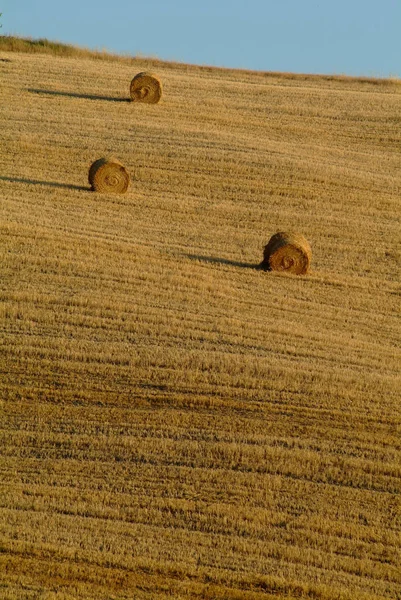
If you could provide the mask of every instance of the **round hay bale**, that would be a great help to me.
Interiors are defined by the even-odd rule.
[[[303,235],[297,233],[279,232],[273,235],[264,249],[264,258],[259,267],[265,270],[280,271],[298,275],[307,273],[311,260],[312,253],[310,245]]]
[[[93,163],[90,167],[88,177],[92,190],[105,193],[125,193],[128,188],[130,177],[128,172],[121,162],[113,158],[112,159],[100,158]]]
[[[130,86],[130,96],[132,101],[154,104],[159,102],[162,94],[162,85],[160,80],[154,73],[148,72],[140,72],[132,80]]]

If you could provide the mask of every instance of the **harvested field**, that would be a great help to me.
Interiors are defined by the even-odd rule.
[[[367,600],[401,597],[400,552],[400,295],[401,85],[397,82],[253,73],[146,61],[113,61],[0,52],[0,66],[1,325],[0,388],[2,400],[1,439],[0,596],[9,599],[276,599]],[[258,271],[265,244],[278,231],[301,231],[312,247],[313,259],[307,276]],[[132,183],[124,196],[90,191],[87,168],[100,156],[117,156],[131,175]],[[163,99],[158,105],[128,102],[127,91],[135,72],[156,71],[163,83]]]

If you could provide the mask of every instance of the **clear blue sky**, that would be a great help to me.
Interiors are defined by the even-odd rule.
[[[139,54],[190,63],[274,71],[401,77],[401,0],[203,0],[199,2],[187,0],[29,0],[0,0],[0,10],[3,27],[0,33],[35,38],[45,37],[52,40],[133,55]]]

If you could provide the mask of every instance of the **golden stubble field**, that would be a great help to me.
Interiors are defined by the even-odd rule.
[[[401,86],[398,82],[250,73],[148,61],[108,61],[1,52],[0,61],[1,413],[0,597],[6,599],[226,599],[309,598],[315,600],[400,598],[400,309]],[[274,232],[300,230],[312,244],[312,271],[304,278],[263,272],[252,268],[262,259],[263,247]],[[127,194],[120,196],[91,193],[87,180],[89,164],[103,155],[114,155],[129,168],[133,181]],[[160,74],[165,92],[159,105],[126,103],[133,75],[150,68]]]

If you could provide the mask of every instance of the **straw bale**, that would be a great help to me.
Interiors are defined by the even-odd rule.
[[[302,234],[289,232],[279,232],[273,235],[264,249],[264,258],[259,267],[265,270],[282,271],[293,274],[306,274],[309,268],[312,254],[310,245]]]
[[[162,85],[158,76],[150,72],[140,72],[132,79],[130,87],[130,96],[132,101],[154,104],[160,101],[162,93]]]
[[[128,188],[130,177],[128,172],[122,163],[116,159],[112,158],[111,159],[101,158],[93,163],[90,167],[88,177],[92,190],[105,193],[125,193]]]

